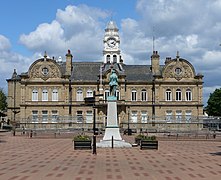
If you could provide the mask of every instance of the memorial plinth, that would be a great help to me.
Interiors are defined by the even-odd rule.
[[[98,144],[97,142],[97,147],[112,147],[112,137],[113,139],[113,146],[116,147],[132,147],[131,144],[126,142],[121,138],[120,131],[117,120],[117,105],[116,100],[117,100],[115,96],[110,96],[109,98],[108,96],[107,109],[107,125],[105,129],[105,133],[103,139]]]

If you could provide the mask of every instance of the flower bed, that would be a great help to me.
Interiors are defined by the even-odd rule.
[[[73,139],[73,145],[75,150],[84,149],[84,150],[93,148],[91,146],[92,142],[90,137],[86,135],[77,135],[79,136],[75,136]]]

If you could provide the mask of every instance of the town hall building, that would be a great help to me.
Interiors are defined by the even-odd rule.
[[[117,99],[118,122],[121,128],[126,128],[129,126],[134,129],[148,129],[153,128],[164,129],[178,124],[186,128],[186,124],[197,122],[203,115],[203,75],[196,72],[190,61],[180,57],[178,51],[175,58],[166,57],[164,65],[160,65],[160,54],[154,50],[149,60],[150,64],[142,65],[137,64],[133,65],[127,65],[127,61],[123,59],[121,55],[119,30],[114,22],[110,21],[107,25],[105,30],[103,42],[104,46],[103,51],[103,60],[95,62],[79,62],[73,58],[70,50],[67,51],[65,63],[60,59],[49,58],[45,52],[44,57],[36,60],[31,64],[27,72],[19,74],[14,70],[11,78],[7,79],[8,85],[8,118],[13,122],[17,122],[26,127],[35,128],[60,128],[64,127],[77,128],[91,128],[93,121],[93,108],[96,108],[96,123],[98,127],[102,128],[106,126],[107,104],[107,98],[109,95],[109,77],[113,68],[118,76]],[[86,105],[84,99],[87,97],[92,97],[97,94],[95,107]]]

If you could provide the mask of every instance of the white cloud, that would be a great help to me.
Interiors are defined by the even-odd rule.
[[[63,10],[59,9],[57,10],[56,19],[52,23],[48,23],[40,24],[35,31],[32,32],[27,35],[23,34],[20,38],[20,42],[25,45],[28,49],[33,50],[33,52],[39,52],[46,50],[50,54],[57,56],[62,55],[68,50],[66,49],[71,49],[76,59],[84,60],[84,58],[88,60],[101,59],[102,55],[102,47],[103,29],[101,26],[104,24],[99,20],[108,16],[107,12],[99,9],[89,7],[85,5],[79,6],[68,6]]]
[[[50,24],[47,23],[41,24],[37,27],[36,31],[32,32],[28,35],[22,34],[20,38],[21,43],[25,45],[27,47],[32,50],[37,51],[47,50],[51,52],[52,51],[60,51],[61,48],[62,50],[64,46],[64,42],[63,37],[64,32],[60,25],[57,21],[54,21]]]
[[[19,73],[28,71],[27,70],[29,65],[32,63],[30,58],[25,57],[19,54],[12,51],[11,50],[10,46],[11,47],[10,42],[7,38],[2,35],[0,35],[0,78],[1,88],[3,88],[7,93],[7,88],[6,79],[7,79],[11,78],[13,71],[13,69],[16,69],[20,71]]]
[[[66,40],[67,39],[69,39],[74,36],[83,33],[83,34],[86,32],[93,36],[96,31],[100,31],[100,28],[99,19],[107,17],[107,13],[105,11],[101,11],[100,9],[89,7],[85,5],[81,5],[79,6],[67,6],[64,11],[59,9],[56,15],[56,19],[61,25],[64,30]]]
[[[176,57],[176,51],[180,51],[180,56],[190,61],[196,69],[196,73],[200,72],[204,74],[205,87],[212,87],[219,86],[220,82],[219,78],[221,74],[221,48],[219,45],[221,42],[221,25],[220,21],[221,17],[221,0],[208,1],[206,0],[197,1],[187,0],[155,0],[151,1],[143,0],[137,0],[136,10],[140,15],[139,19],[126,18],[121,20],[121,24],[118,24],[120,31],[122,56],[125,64],[150,64],[150,58],[153,48],[153,35],[155,38],[154,44],[155,50],[159,51],[161,58],[161,64],[163,64],[165,57],[169,56]],[[106,18],[111,14],[108,11],[83,5],[79,6],[67,6],[64,10],[58,9],[56,14],[56,18],[51,22],[40,24],[32,33],[20,35],[20,42],[35,53],[33,60],[46,50],[49,55],[57,57],[61,55],[64,56],[67,49],[71,49],[75,60],[102,60],[104,28],[107,22]],[[1,57],[7,56],[7,51],[10,51],[10,43],[7,38],[0,36],[0,42],[5,42],[0,44]],[[210,92],[212,89],[207,88]]]
[[[202,61],[198,63],[202,63],[201,66],[201,68],[205,69],[209,69],[214,70],[214,68],[216,69],[220,67],[221,67],[221,51],[217,51],[213,50],[214,51],[206,51],[202,56]]]
[[[0,36],[0,51],[7,50],[11,48],[11,43],[10,42],[5,36],[1,35]]]

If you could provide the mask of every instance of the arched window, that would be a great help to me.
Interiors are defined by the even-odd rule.
[[[117,101],[118,100],[120,100],[120,94],[119,90],[116,90]]]
[[[106,101],[109,95],[110,95],[110,91],[109,90],[105,90],[104,97],[104,98]]]
[[[117,63],[117,56],[115,55],[113,55],[113,63]]]
[[[32,92],[32,101],[38,101],[38,92],[35,88]]]
[[[42,92],[42,101],[48,101],[48,92],[45,88]]]
[[[52,94],[52,101],[58,101],[58,90],[57,89],[53,89]]]
[[[192,101],[192,91],[189,89],[187,89],[186,92],[186,101]]]
[[[106,57],[107,63],[110,62],[110,55],[107,55]]]
[[[79,101],[83,101],[83,92],[80,88],[79,90],[77,90],[76,100]]]
[[[147,101],[147,92],[144,88],[141,92],[141,101]]]
[[[88,90],[86,96],[87,97],[93,97],[93,91],[92,90]]]
[[[168,101],[172,101],[172,93],[170,89],[167,89],[165,93],[165,100]]]
[[[180,89],[177,89],[176,92],[176,101],[181,101],[182,99],[182,93]]]
[[[136,90],[132,90],[131,95],[131,100],[133,101],[137,101],[137,91]]]

